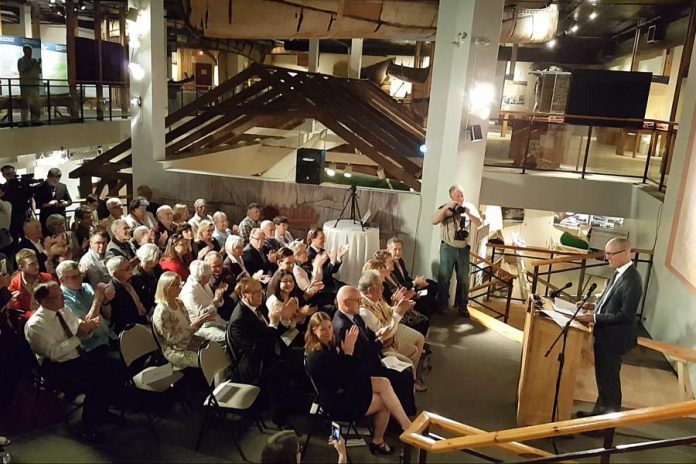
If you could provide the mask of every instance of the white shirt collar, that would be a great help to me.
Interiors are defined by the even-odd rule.
[[[629,261],[629,262],[623,265],[616,269],[617,273],[618,273],[617,278],[619,277],[633,264],[632,261]]]

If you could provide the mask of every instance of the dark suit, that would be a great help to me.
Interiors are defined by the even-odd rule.
[[[260,252],[249,244],[245,246],[242,257],[244,262],[245,267],[248,273],[251,275],[262,269],[264,274],[272,275],[274,271],[273,264],[268,261],[268,258],[263,251]]]
[[[428,317],[432,316],[433,313],[437,311],[440,305],[440,291],[438,283],[428,278],[426,287],[424,288],[428,292],[423,296],[419,296],[415,299],[416,305],[414,309],[419,312]],[[391,275],[397,284],[409,289],[414,288],[414,282],[412,278],[409,274],[403,259],[394,260],[394,268]],[[385,285],[389,282],[385,280]],[[385,298],[387,302],[391,300]]]
[[[46,182],[44,182],[35,188],[34,195],[35,200],[40,209],[40,219],[41,225],[45,228],[46,218],[52,214],[59,214],[65,217],[66,209],[64,206],[49,207],[44,205],[53,200],[62,201],[66,201],[68,206],[72,204],[72,200],[70,196],[66,185],[62,183],[58,182],[55,187],[51,186]]]
[[[335,264],[328,260],[322,265],[323,277],[322,281],[324,284],[326,289],[339,290],[337,289],[346,284],[334,278],[333,275],[339,271],[342,262],[338,260]],[[324,252],[324,249],[318,251],[312,246],[307,246],[308,256],[308,263],[312,263],[319,252]]]
[[[247,276],[244,272],[241,266],[236,262],[232,262],[229,256],[225,258],[223,264],[223,268],[227,269],[233,278],[235,282],[239,281],[241,278]]]
[[[135,248],[131,242],[127,242],[123,243],[116,240],[113,237],[107,246],[105,254],[105,263],[109,259],[116,256],[121,256],[125,258],[129,261],[135,257]]]
[[[111,311],[111,322],[114,333],[119,334],[130,324],[147,324],[147,319],[139,314],[136,304],[130,294],[119,280],[112,278],[110,282],[113,286],[115,290],[115,297],[110,301]]]
[[[36,254],[41,272],[47,272],[46,266],[46,262],[48,258],[44,252],[40,252],[36,247],[30,240],[25,237],[22,237],[17,244],[16,251],[23,249],[28,249],[33,250]]]
[[[594,336],[595,371],[598,390],[598,398],[593,412],[617,411],[620,409],[622,399],[620,377],[622,357],[627,350],[636,346],[636,313],[642,294],[642,279],[635,266],[631,264],[611,285],[613,278],[607,285],[608,294],[601,297],[597,302],[595,318]]]

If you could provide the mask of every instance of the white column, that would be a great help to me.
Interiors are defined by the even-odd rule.
[[[435,277],[439,258],[439,226],[431,225],[431,217],[438,207],[449,201],[448,190],[451,185],[462,184],[466,201],[478,204],[485,150],[487,121],[468,114],[467,95],[475,81],[493,84],[495,72],[504,4],[504,0],[440,0],[429,107],[421,195],[422,212],[417,231],[416,258],[415,272]],[[465,139],[466,125],[479,124],[483,131],[483,140],[471,143]]]
[[[319,68],[319,58],[320,54],[319,49],[319,39],[309,39],[308,62],[308,72],[318,72]]]
[[[348,78],[359,78],[360,74],[362,58],[363,39],[352,39],[351,44],[349,56],[348,69]]]
[[[131,122],[133,181],[135,187],[142,184],[147,184],[154,187],[161,183],[165,173],[160,163],[165,157],[165,123],[167,95],[167,58],[163,0],[144,0],[140,2],[129,0],[129,5],[139,9],[138,26],[141,35],[139,39],[140,45],[130,51],[131,55],[130,62],[140,65],[145,71],[144,79],[137,81],[131,76],[130,83],[131,97],[141,97],[142,107],[131,105]],[[129,29],[132,35],[134,28],[132,24]]]
[[[19,24],[22,31],[22,36],[26,38],[32,38],[32,29],[31,8],[31,4],[23,4],[19,6]]]

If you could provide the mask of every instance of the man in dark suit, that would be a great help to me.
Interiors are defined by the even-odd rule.
[[[282,310],[269,312],[267,317],[263,309],[263,290],[260,282],[247,276],[239,281],[240,301],[232,313],[227,328],[227,340],[237,360],[236,380],[261,386],[262,391],[268,391],[274,407],[273,420],[276,424],[283,425],[287,423],[286,399],[287,389],[287,369],[280,357],[280,338],[282,320],[290,320],[292,314],[284,314]]]
[[[242,256],[246,270],[252,276],[259,270],[263,271],[263,274],[270,276],[274,273],[277,268],[276,262],[276,252],[273,250],[267,253],[264,250],[265,235],[258,227],[251,230],[249,244],[245,247]]]
[[[46,180],[35,189],[34,195],[35,201],[40,210],[40,220],[42,228],[45,229],[46,219],[52,214],[59,214],[65,217],[66,208],[72,204],[72,200],[68,192],[67,186],[60,182],[62,175],[61,171],[57,168],[53,168],[48,171]]]
[[[111,322],[112,328],[117,335],[125,329],[130,324],[147,324],[147,310],[141,301],[136,291],[130,282],[132,276],[132,272],[130,264],[128,260],[121,256],[116,256],[108,260],[106,264],[107,269],[112,278],[109,285],[113,286],[115,293],[115,297],[111,300],[109,309],[103,307],[103,313]]]
[[[312,263],[318,254],[323,253],[328,253],[329,259],[322,265],[323,277],[323,282],[325,286],[325,291],[337,291],[344,283],[334,278],[333,275],[338,272],[342,263],[342,259],[347,253],[349,248],[347,244],[342,245],[336,250],[328,252],[324,249],[325,243],[325,234],[321,228],[311,229],[308,235],[309,246],[307,247],[308,255],[308,262]]]
[[[578,412],[579,417],[619,411],[622,399],[620,376],[622,357],[625,352],[637,345],[636,330],[636,311],[642,295],[642,278],[630,259],[631,247],[630,242],[624,238],[614,238],[605,245],[605,256],[610,266],[616,270],[596,304],[586,304],[585,309],[591,312],[577,316],[578,321],[588,324],[594,323],[594,340],[595,372],[598,391],[598,399],[591,413]]]
[[[417,276],[413,279],[409,274],[406,265],[403,259],[403,241],[397,237],[391,237],[387,243],[387,249],[391,255],[394,263],[394,268],[391,274],[393,278],[399,285],[409,289],[413,289],[419,291],[416,295],[416,310],[429,317],[436,311],[448,309],[441,305],[440,291],[438,283],[432,280],[425,279],[423,276]],[[425,290],[423,295],[419,293]]]
[[[44,246],[44,240],[42,236],[41,224],[34,218],[29,218],[25,220],[22,228],[23,232],[23,236],[19,241],[16,247],[16,250],[29,249],[35,252],[39,263],[39,268],[40,272],[47,272],[46,266],[46,262],[48,258],[46,250]]]
[[[401,372],[384,367],[381,363],[381,353],[383,346],[381,336],[387,335],[388,327],[381,329],[376,333],[368,328],[359,314],[361,295],[357,288],[345,285],[339,289],[336,297],[338,309],[334,315],[332,322],[337,346],[341,346],[348,332],[353,325],[358,326],[359,334],[355,344],[352,356],[356,361],[358,368],[364,375],[385,377],[389,379],[408,416],[416,413],[413,383],[413,374],[411,369],[407,369]]]

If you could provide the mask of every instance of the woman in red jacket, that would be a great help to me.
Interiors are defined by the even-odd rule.
[[[189,271],[183,258],[188,251],[188,244],[186,238],[181,234],[178,233],[171,236],[168,241],[165,251],[161,260],[160,265],[163,271],[171,271],[177,273],[181,278],[183,282],[189,277]]]
[[[8,290],[13,293],[13,297],[9,304],[9,308],[14,311],[23,319],[27,320],[39,306],[33,297],[33,290],[41,283],[53,280],[51,274],[40,272],[38,259],[35,252],[29,249],[22,249],[16,255],[16,259],[19,270],[12,278]]]

